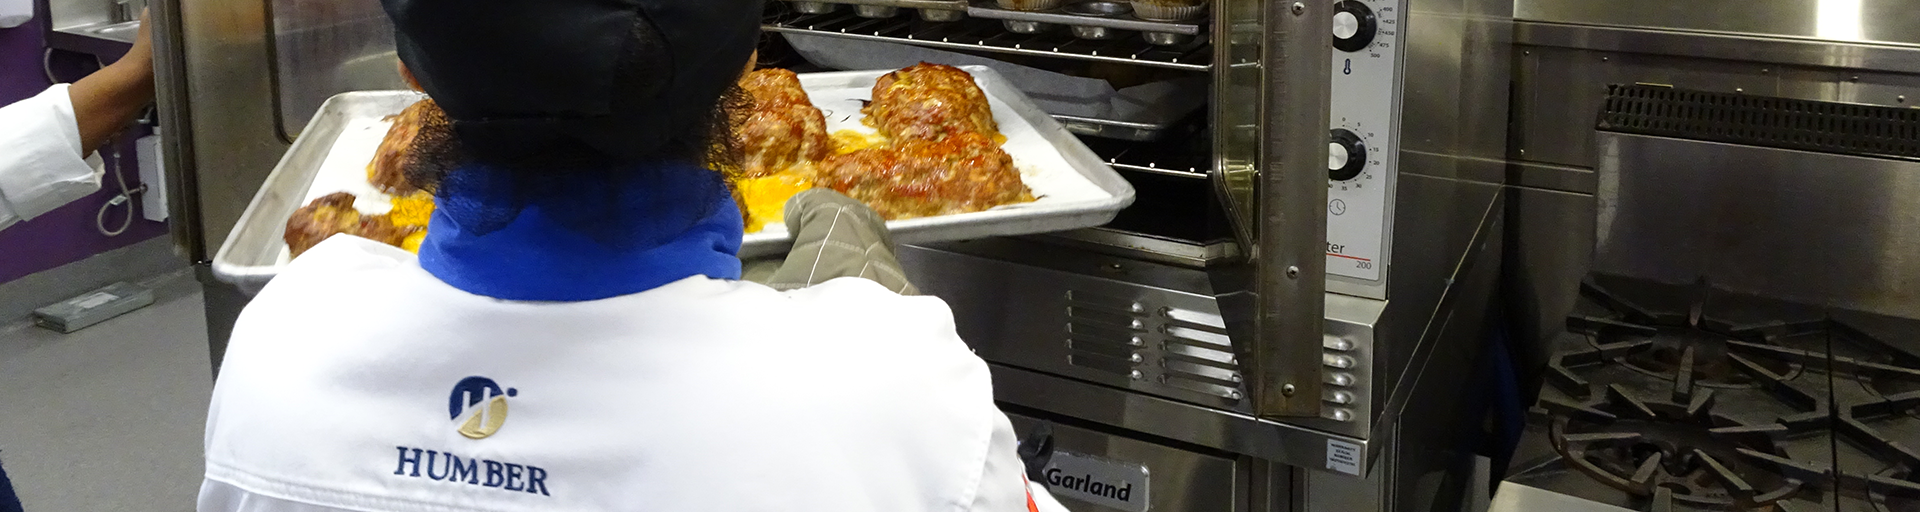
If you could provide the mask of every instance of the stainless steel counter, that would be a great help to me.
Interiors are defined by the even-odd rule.
[[[1566,512],[1633,512],[1628,509],[1608,505],[1511,482],[1502,482],[1493,497],[1487,512],[1530,512],[1543,511]]]

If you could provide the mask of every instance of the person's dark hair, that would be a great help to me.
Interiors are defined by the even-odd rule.
[[[469,150],[450,124],[441,123],[424,126],[417,135],[405,169],[408,181],[422,190],[435,190],[455,169],[472,164],[480,164],[514,173],[563,174],[617,171],[639,162],[679,162],[724,173],[730,185],[739,172],[743,151],[732,135],[734,127],[742,123],[752,101],[745,91],[735,85],[720,92],[712,108],[704,112],[704,116],[671,137],[655,151],[636,160],[616,158],[575,139],[561,139],[526,153],[502,156]],[[669,85],[660,70],[670,67],[671,63],[660,35],[644,17],[634,24],[631,38],[622,56],[614,82],[617,111],[622,98],[648,98]]]

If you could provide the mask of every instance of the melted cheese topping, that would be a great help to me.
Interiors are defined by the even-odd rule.
[[[736,186],[746,204],[745,219],[745,233],[758,233],[769,223],[784,222],[784,210],[787,200],[800,192],[813,188],[813,183],[807,177],[807,173],[791,169],[766,177],[745,179],[738,182]]]
[[[413,253],[417,254],[427,234],[426,230],[421,230],[409,235],[403,239],[400,248]]]
[[[402,240],[400,247],[410,252],[418,253],[419,248],[427,233],[426,228],[436,207],[434,196],[430,192],[419,191],[409,195],[390,199],[391,209],[388,215],[390,221],[397,226],[415,226],[423,228]]]
[[[832,154],[841,155],[868,148],[883,146],[888,142],[887,138],[878,134],[870,134],[848,129],[843,129],[830,134],[830,145]]]
[[[420,191],[403,197],[395,197],[390,200],[391,207],[390,219],[396,226],[427,226],[436,206],[432,193]]]

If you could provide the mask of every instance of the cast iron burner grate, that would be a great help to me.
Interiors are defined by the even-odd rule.
[[[1822,335],[1829,321],[1822,318],[1740,324],[1706,314],[1712,291],[1703,281],[1689,290],[1692,297],[1682,312],[1665,311],[1623,295],[1615,294],[1591,281],[1582,284],[1582,293],[1609,307],[1611,316],[1574,314],[1567,319],[1568,330],[1588,335],[1588,349],[1557,352],[1549,365],[1549,381],[1567,393],[1584,397],[1590,392],[1589,385],[1572,371],[1573,367],[1619,362],[1636,371],[1672,382],[1671,400],[1686,404],[1698,388],[1764,388],[1778,395],[1781,400],[1811,411],[1820,400],[1794,387],[1782,385],[1805,371],[1805,361],[1819,357],[1777,345],[1784,339]]]
[[[1637,399],[1619,385],[1609,385],[1603,403],[1554,419],[1550,435],[1555,447],[1576,469],[1613,487],[1653,500],[1656,509],[1670,509],[1674,500],[1698,505],[1747,509],[1769,506],[1793,495],[1809,481],[1824,480],[1824,470],[1794,464],[1773,444],[1772,436],[1789,434],[1793,428],[1783,424],[1750,425],[1712,412],[1715,404],[1711,390],[1697,394],[1687,405]]]
[[[1550,392],[1543,390],[1536,412],[1561,465],[1632,498],[1609,497],[1603,501],[1650,510],[1808,510],[1920,512],[1920,322],[1820,308],[1714,290],[1705,280],[1689,285],[1669,285],[1595,274],[1581,284],[1582,304],[1567,318],[1567,333],[1546,371]],[[1596,488],[1568,483],[1569,488],[1593,493]],[[1550,471],[1531,478],[1553,478]]]
[[[1901,468],[1889,468],[1881,473],[1865,477],[1865,491],[1875,512],[1909,512],[1920,510],[1920,483],[1915,483],[1920,477],[1914,470]]]
[[[1846,407],[1837,408],[1834,425],[1843,440],[1863,450],[1886,467],[1878,471],[1864,470],[1841,472],[1840,479],[1845,491],[1865,496],[1876,512],[1920,512],[1920,358],[1862,330],[1839,323],[1853,337],[1866,343],[1867,350],[1835,351],[1831,359],[1835,383],[1846,381],[1853,387],[1836,386],[1836,396],[1845,393],[1854,396]]]

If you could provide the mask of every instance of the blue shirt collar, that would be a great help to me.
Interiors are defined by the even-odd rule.
[[[744,232],[741,214],[719,173],[684,164],[648,165],[631,173],[601,173],[592,178],[539,177],[532,187],[524,176],[473,165],[452,172],[440,186],[428,234],[419,251],[419,263],[428,272],[455,288],[479,295],[519,301],[585,301],[638,293],[696,275],[720,279],[739,279],[742,265],[737,255]]]

